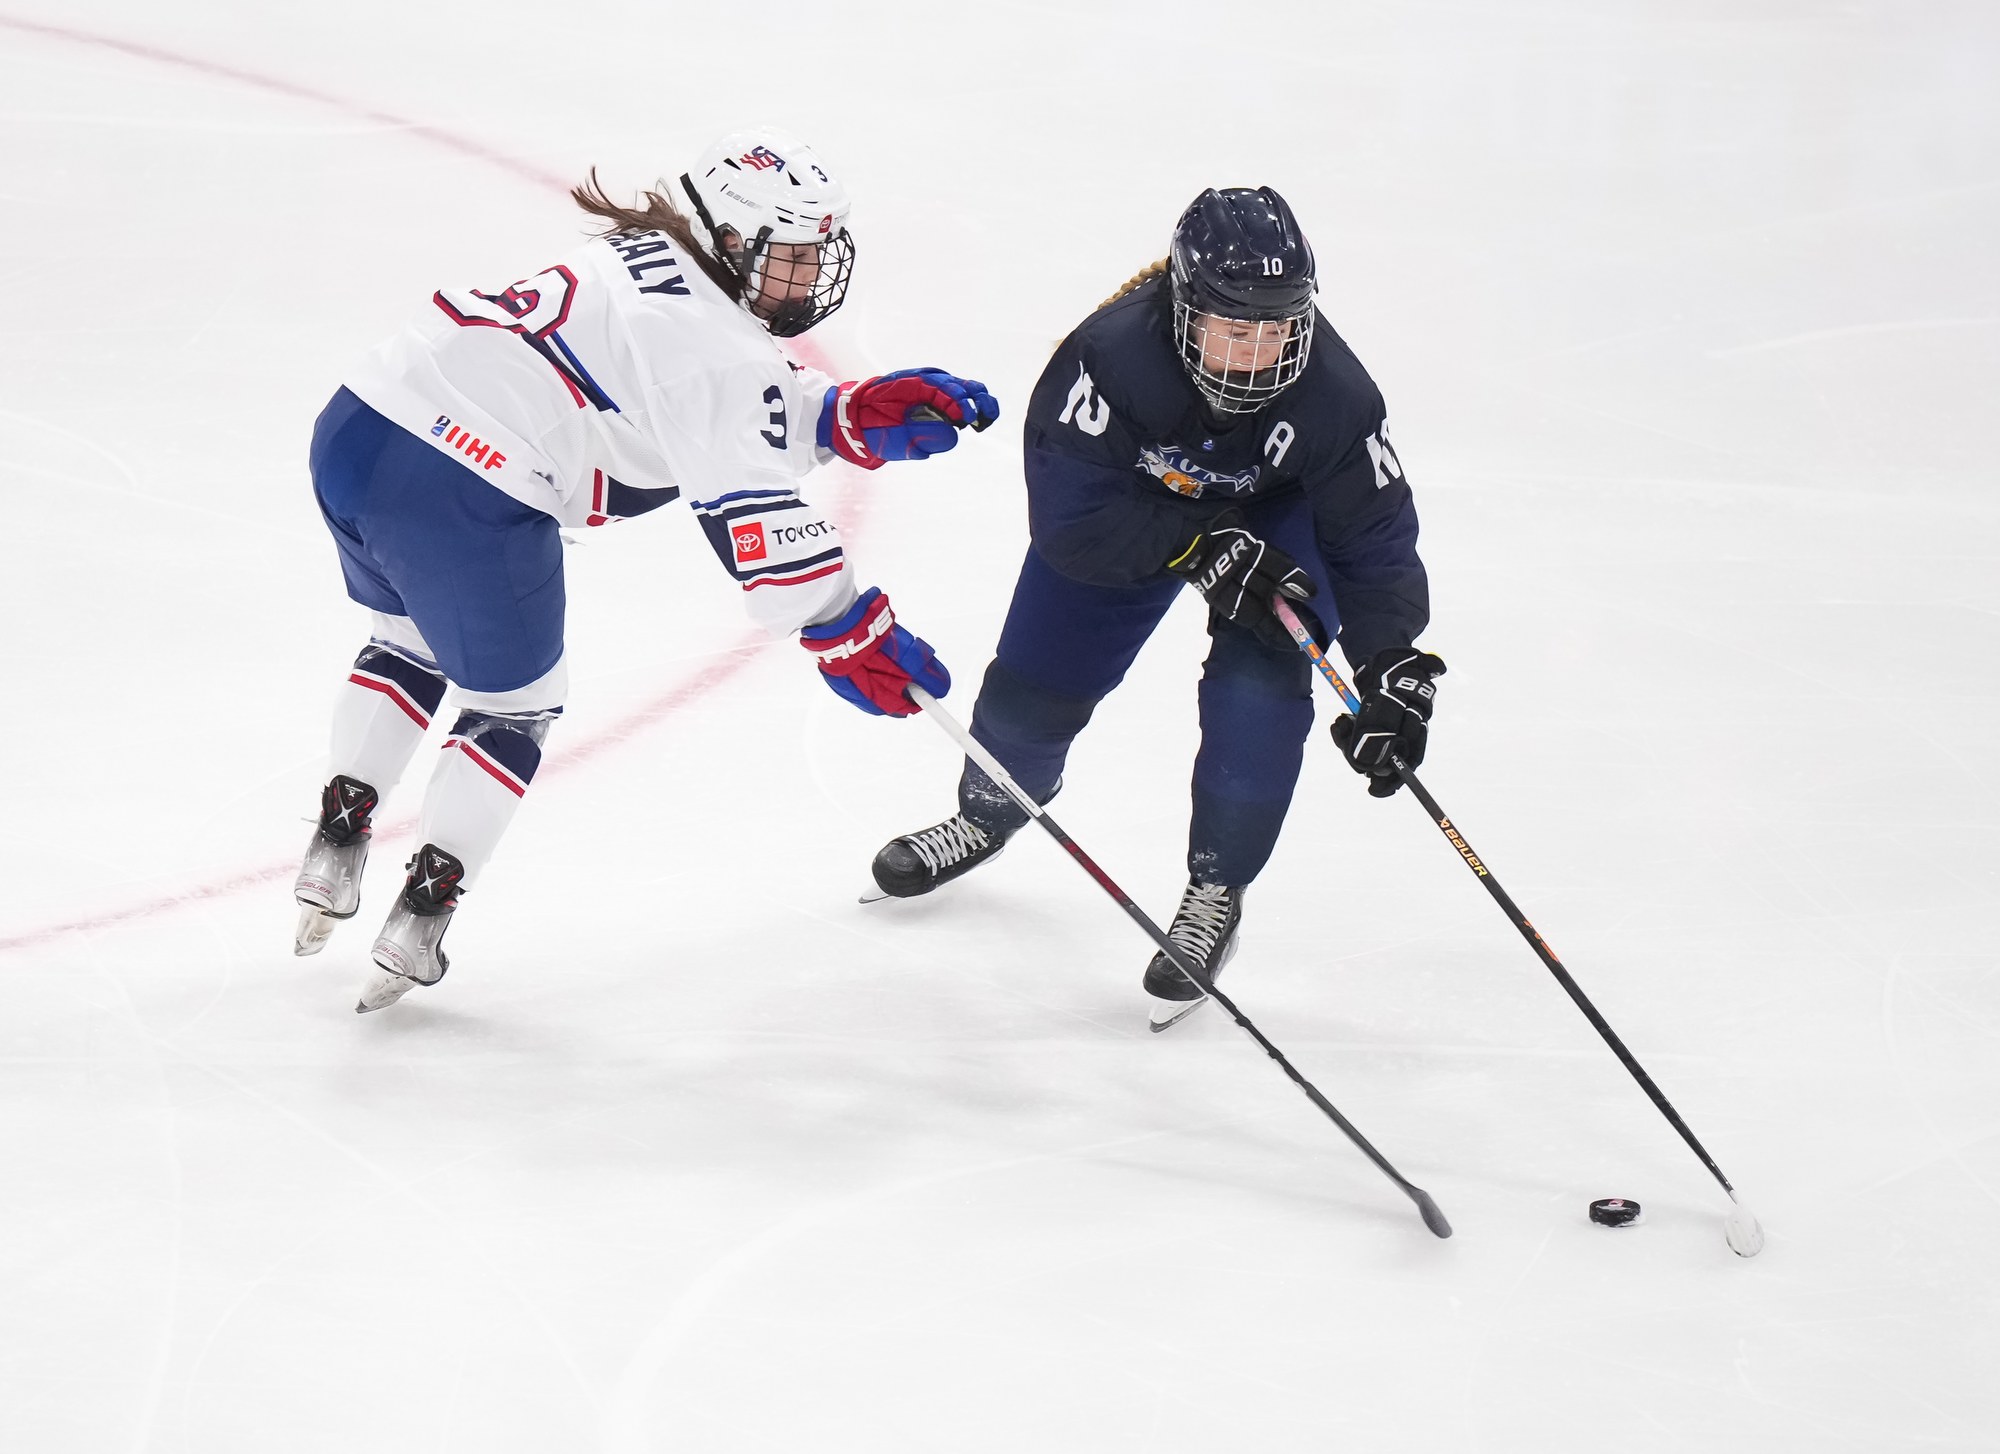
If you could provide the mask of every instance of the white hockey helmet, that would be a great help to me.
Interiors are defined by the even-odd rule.
[[[744,281],[743,304],[778,337],[796,336],[822,321],[843,303],[852,271],[854,245],[845,225],[850,205],[845,187],[831,176],[815,152],[787,133],[767,126],[730,133],[709,147],[680,182],[716,255]],[[809,258],[797,250],[814,248]]]

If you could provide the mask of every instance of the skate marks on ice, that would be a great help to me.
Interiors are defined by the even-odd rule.
[[[758,1315],[730,1303],[744,1282],[764,1272],[818,1234],[832,1232],[851,1218],[873,1223],[885,1208],[947,1187],[1063,1163],[1119,1167],[1117,1153],[1159,1142],[1243,1127],[1246,1118],[1235,1116],[960,1164],[901,1178],[808,1206],[750,1236],[711,1261],[641,1338],[621,1368],[605,1401],[599,1428],[600,1448],[608,1454],[649,1454],[663,1447],[662,1401],[671,1396],[678,1405],[688,1397],[673,1374],[701,1351],[705,1324]],[[1122,1255],[1144,1255],[1149,1247],[1185,1244],[1193,1229],[1171,1219],[1151,1227],[1135,1227]],[[1373,1220],[1357,1185],[1353,1204],[1336,1207],[1335,1214]],[[688,1421],[726,1416],[677,1406],[676,1415]],[[1247,1119],[1249,1124],[1269,1119],[1262,1111]],[[1400,1224],[1400,1219],[1386,1214],[1378,1220]],[[1026,1225],[1019,1231],[1032,1238],[1035,1229]]]

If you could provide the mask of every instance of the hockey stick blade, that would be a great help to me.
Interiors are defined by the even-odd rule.
[[[1652,1103],[1725,1191],[1733,1204],[1724,1226],[1727,1243],[1740,1257],[1755,1257],[1763,1248],[1763,1233],[1756,1219],[1740,1201],[1731,1182],[1682,1117],[1497,880],[1490,869],[1409,766],[1397,755],[1389,758],[1396,776],[1432,819],[1446,839]],[[1335,691],[1348,712],[1358,714],[1362,704],[1286,601],[1274,598],[1271,609],[1302,652]]]
[[[1732,1189],[1729,1193],[1733,1205],[1725,1220],[1725,1237],[1730,1249],[1742,1258],[1756,1257],[1764,1248],[1764,1235],[1758,1220]]]
[[[1453,1230],[1445,1216],[1432,1197],[1423,1189],[1412,1186],[1409,1192],[1427,1228],[1439,1239],[1449,1239],[1453,1234]]]
[[[1211,978],[1205,983],[1181,946],[1177,946],[1013,778],[1006,768],[927,692],[913,684],[905,689],[910,698],[987,776],[1033,818],[1114,901],[1194,987],[1201,990],[1248,1035],[1293,1084],[1404,1194],[1416,1205],[1428,1230],[1441,1239],[1452,1236],[1452,1228],[1428,1193],[1407,1180],[1311,1082],[1307,1080]]]

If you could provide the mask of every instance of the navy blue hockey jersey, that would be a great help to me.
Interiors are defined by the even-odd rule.
[[[1315,316],[1311,355],[1302,377],[1259,412],[1216,421],[1188,376],[1172,336],[1166,282],[1158,277],[1092,314],[1056,351],[1033,392],[1026,421],[1024,458],[1034,547],[1057,571],[1085,583],[1122,586],[1157,579],[1200,530],[1230,506],[1302,491],[1312,508],[1318,544],[1332,587],[1344,653],[1358,665],[1384,647],[1410,644],[1429,621],[1427,577],[1416,550],[1418,527],[1411,491],[1387,436],[1383,400],[1372,379],[1323,316]]]

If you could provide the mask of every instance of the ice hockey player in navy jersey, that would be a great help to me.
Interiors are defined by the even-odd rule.
[[[1167,259],[1137,276],[1063,341],[1037,383],[1024,427],[1030,542],[997,648],[975,704],[971,730],[1032,796],[1055,794],[1070,744],[1123,675],[1184,584],[1206,598],[1211,641],[1198,691],[1201,743],[1193,771],[1187,886],[1168,932],[1212,976],[1234,952],[1245,892],[1268,860],[1287,811],[1314,716],[1309,663],[1271,611],[1282,594],[1325,642],[1336,638],[1355,670],[1362,711],[1334,722],[1335,740],[1378,797],[1396,791],[1390,755],[1421,763],[1440,660],[1412,645],[1430,615],[1412,495],[1388,436],[1383,399],[1369,375],[1315,306],[1314,257],[1288,204],[1271,188],[1207,190],[1180,217]],[[886,844],[872,865],[879,888],[893,896],[925,894],[995,856],[1026,816],[974,763],[966,762],[954,817]],[[1157,953],[1144,974],[1155,1029],[1177,1022],[1206,998]]]
[[[317,499],[338,548],[348,595],[372,613],[372,634],[343,685],[333,721],[330,777],[297,883],[297,954],[317,953],[339,921],[356,914],[373,813],[403,773],[450,686],[457,715],[423,799],[418,849],[377,939],[357,1010],[378,1010],[446,972],[441,940],[461,895],[473,887],[532,778],[566,693],[561,526],[596,528],[685,496],[755,620],[776,634],[799,636],[833,690],[871,714],[909,714],[908,683],[941,694],[950,680],[928,646],[898,623],[879,589],[858,590],[834,523],[797,495],[798,479],[835,456],[866,469],[952,449],[960,428],[990,425],[998,407],[982,384],[926,367],[845,384],[788,363],[773,338],[800,335],[842,305],[854,260],[846,193],[811,149],[774,130],[724,136],[670,192],[649,191],[638,208],[615,204],[592,177],[573,196],[602,229],[598,236],[541,273],[497,290],[441,289],[412,324],[353,369],[315,427],[309,461]]]

